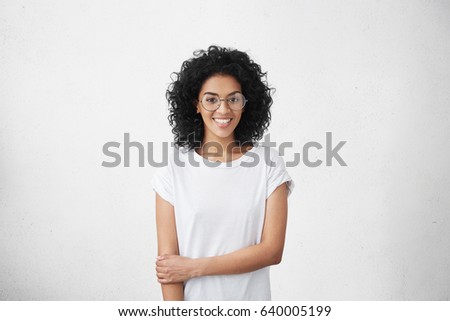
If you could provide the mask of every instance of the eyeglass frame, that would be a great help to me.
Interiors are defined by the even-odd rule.
[[[199,100],[200,103],[205,110],[208,111],[212,112],[218,110],[220,107],[223,101],[227,101],[229,108],[236,111],[241,110],[243,109],[248,101],[245,97],[240,91],[238,91],[228,94],[226,98],[219,98],[221,97],[217,94],[213,93],[204,93],[201,100]],[[216,96],[219,100],[219,102],[218,107],[212,110],[206,108],[203,104],[203,100],[205,96],[205,95],[209,95]],[[228,97],[235,94],[238,93],[243,96],[243,105],[241,108],[237,109],[233,109],[228,101]]]

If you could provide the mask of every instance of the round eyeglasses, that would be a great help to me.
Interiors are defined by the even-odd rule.
[[[237,92],[229,95],[225,98],[220,98],[217,94],[205,93],[201,99],[201,103],[204,109],[208,111],[213,111],[217,110],[220,106],[222,101],[226,101],[229,107],[233,110],[241,110],[245,105],[247,101],[242,93]]]

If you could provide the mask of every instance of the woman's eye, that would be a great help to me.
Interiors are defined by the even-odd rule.
[[[231,103],[239,103],[240,101],[240,99],[236,97],[231,97],[233,98],[229,98],[228,101]]]
[[[217,103],[218,99],[216,98],[208,98],[205,100],[209,103]]]

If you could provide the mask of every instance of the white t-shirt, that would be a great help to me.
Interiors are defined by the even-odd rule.
[[[265,215],[265,201],[281,183],[287,182],[289,196],[295,184],[286,171],[284,162],[275,149],[260,145],[254,147],[238,159],[228,162],[216,162],[210,161],[196,153],[193,148],[189,151],[185,148],[172,148],[168,158],[168,166],[159,168],[152,180],[153,189],[164,199],[174,206],[177,233],[180,255],[192,258],[208,257],[222,255],[260,243]],[[204,276],[191,279],[185,282],[184,293],[185,300],[271,300],[269,266],[249,273],[226,275]]]

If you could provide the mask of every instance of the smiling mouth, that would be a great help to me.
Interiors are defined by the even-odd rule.
[[[230,122],[231,122],[232,118],[213,118],[214,121],[220,124],[226,124]]]
[[[222,128],[226,128],[231,125],[230,124],[232,120],[232,118],[213,118],[213,120],[217,127]]]

